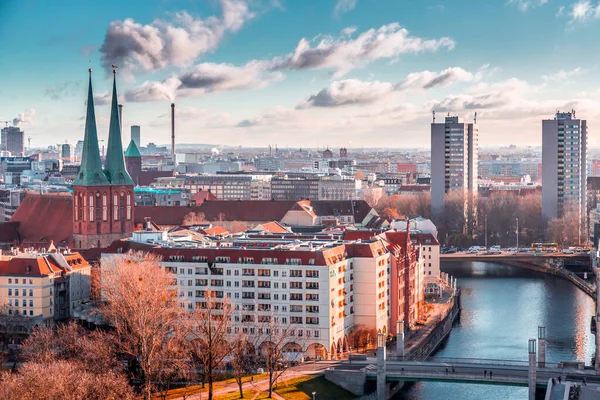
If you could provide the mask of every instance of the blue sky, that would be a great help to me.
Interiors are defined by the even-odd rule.
[[[596,50],[600,29],[600,0],[445,0],[165,0],[81,2],[69,1],[0,0],[0,72],[0,120],[17,120],[36,146],[81,140],[88,64],[92,67],[100,137],[107,137],[109,113],[110,64],[117,63],[120,101],[124,104],[124,140],[129,141],[129,125],[142,125],[142,142],[169,142],[169,105],[176,102],[178,142],[212,143],[224,145],[337,146],[392,147],[428,146],[432,109],[442,115],[448,112],[470,119],[477,110],[482,147],[512,143],[534,145],[541,144],[541,118],[550,118],[556,109],[577,109],[578,117],[589,119],[591,145],[597,145],[593,129],[600,120],[600,84],[596,79],[600,55]]]

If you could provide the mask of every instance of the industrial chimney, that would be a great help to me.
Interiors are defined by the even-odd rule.
[[[172,148],[172,155],[174,159],[175,157],[175,105],[173,102],[171,105],[171,138],[172,144],[171,142]]]

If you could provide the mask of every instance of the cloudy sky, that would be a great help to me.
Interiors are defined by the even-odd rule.
[[[88,67],[92,67],[99,135],[106,138],[108,130],[111,63],[118,64],[119,99],[124,105],[124,140],[129,141],[129,125],[142,125],[142,142],[169,143],[169,103],[177,103],[177,142],[251,146],[354,147],[391,147],[428,146],[432,110],[440,117],[449,112],[471,120],[477,111],[481,146],[508,144],[541,145],[541,118],[551,118],[556,110],[576,109],[578,117],[589,119],[591,145],[600,145],[600,86],[599,75],[600,0],[210,0],[70,1],[0,0],[0,120],[20,124],[35,146],[67,141],[73,143],[82,138]]]

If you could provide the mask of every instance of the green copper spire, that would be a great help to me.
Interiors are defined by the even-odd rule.
[[[113,82],[113,90],[111,108],[111,113],[109,129],[109,134],[104,172],[111,185],[135,185],[126,169],[123,152],[118,104],[117,100],[116,77],[116,70],[113,70],[114,77]]]
[[[95,116],[91,75],[91,69],[89,69],[89,86],[87,104],[86,120],[83,149],[82,150],[82,157],[80,169],[73,183],[73,186],[97,186],[108,185],[109,183],[103,172],[98,144],[98,139]]]
[[[141,157],[141,154],[137,146],[133,140],[131,140],[125,152],[125,157]]]

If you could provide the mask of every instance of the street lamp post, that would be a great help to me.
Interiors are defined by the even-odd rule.
[[[485,247],[487,251],[488,244],[487,241],[488,241],[487,226],[487,213],[485,216]]]
[[[516,237],[517,253],[519,250],[519,220],[520,219],[516,218]]]
[[[312,399],[315,400],[316,392],[312,392]]]

